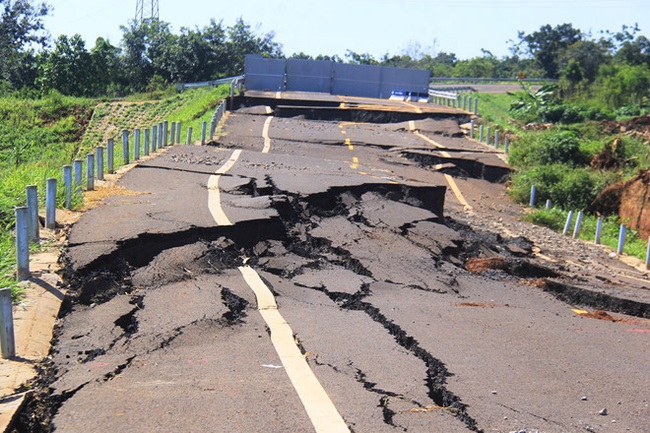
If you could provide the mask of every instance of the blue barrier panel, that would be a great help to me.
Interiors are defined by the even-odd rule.
[[[285,59],[267,59],[257,55],[246,55],[245,62],[245,87],[250,90],[275,91],[283,91],[284,87],[286,62]]]
[[[302,59],[288,59],[287,64],[286,91],[300,91],[328,93],[332,92],[331,85],[333,62],[329,61],[318,61]]]
[[[426,70],[413,69],[390,67],[382,67],[382,77],[380,90],[378,98],[389,98],[393,91],[405,91],[407,98],[409,94],[414,95],[418,95],[422,94],[428,96],[428,92],[430,75],[430,71]]]
[[[394,95],[399,94],[406,98],[417,100],[428,97],[430,72],[426,70],[339,63],[328,61],[297,59],[270,59],[257,55],[247,55],[245,63],[245,87],[249,90],[276,91],[302,91],[387,99]]]
[[[378,98],[380,93],[382,68],[378,66],[345,64],[341,63],[334,63],[334,76],[332,88],[332,94],[339,95],[356,96]],[[390,97],[390,92],[386,97]]]

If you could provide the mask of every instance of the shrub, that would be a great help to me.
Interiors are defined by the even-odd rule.
[[[607,184],[608,178],[601,173],[592,171],[586,168],[574,168],[565,164],[553,164],[551,165],[540,165],[514,175],[509,192],[513,199],[519,202],[525,203],[529,201],[531,185],[536,185],[537,191],[536,199],[537,203],[544,203],[547,199],[551,199],[555,206],[565,209],[582,210],[587,208],[593,201],[601,189]]]
[[[538,165],[548,165],[559,163],[575,166],[580,166],[588,163],[588,155],[581,151],[580,142],[577,135],[570,131],[549,131],[551,132],[529,134],[523,135],[517,139],[512,148],[509,160],[512,165],[516,167],[522,167]]]
[[[558,208],[553,208],[549,209],[540,209],[525,215],[524,220],[539,225],[548,227],[556,231],[563,230],[566,219],[566,213]]]

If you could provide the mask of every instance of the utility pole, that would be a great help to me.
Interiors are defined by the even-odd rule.
[[[136,0],[136,7],[135,22],[140,23],[146,21],[159,20],[159,0]]]

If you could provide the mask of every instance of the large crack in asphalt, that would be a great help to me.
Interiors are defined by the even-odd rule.
[[[472,431],[481,431],[477,426],[476,420],[469,415],[467,405],[463,404],[460,398],[446,388],[446,380],[450,374],[443,362],[436,358],[398,325],[390,320],[376,307],[364,299],[371,295],[368,283],[362,285],[361,289],[353,294],[329,291],[325,286],[310,287],[323,293],[342,309],[365,312],[371,319],[382,326],[394,339],[402,347],[424,363],[426,370],[425,382],[428,389],[428,396],[437,407],[446,408]],[[351,221],[363,225],[368,225],[367,221],[359,217],[360,212],[350,212],[361,199],[361,195],[345,191],[338,191],[327,196],[329,200],[310,199],[305,201],[300,197],[292,196],[285,191],[275,191],[291,198],[287,201],[293,206],[285,206],[280,210],[282,219],[288,226],[287,233],[302,233],[304,227],[313,224],[312,216],[324,218],[340,215],[348,216]],[[325,257],[329,257],[329,262],[350,270],[360,276],[373,277],[371,271],[364,267],[361,262],[353,258],[351,253],[342,248],[332,247],[328,240],[311,236],[307,230],[305,240],[296,235],[290,242],[292,252],[310,259],[321,260]],[[384,423],[397,428],[393,420],[395,413],[389,408],[388,398],[399,394],[383,390],[379,406],[384,414]],[[389,197],[398,202],[403,202],[425,208],[431,206],[425,202],[412,200],[408,194]],[[378,392],[373,386],[361,381],[365,389],[371,392]],[[422,407],[426,406],[427,402],[416,402]],[[332,260],[331,256],[340,257],[340,260]]]
[[[134,286],[133,279],[138,270],[150,265],[164,252],[199,244],[192,263],[179,262],[175,275],[171,270],[165,274],[165,283],[195,279],[202,274],[216,274],[246,263],[289,280],[307,270],[327,266],[339,267],[371,280],[389,282],[376,276],[366,262],[344,247],[313,233],[328,220],[342,217],[358,227],[365,229],[389,225],[381,221],[371,221],[361,207],[368,193],[389,203],[399,203],[431,212],[432,216],[401,224],[388,229],[429,254],[437,280],[456,295],[461,296],[453,269],[461,269],[468,259],[480,256],[502,256],[507,258],[509,267],[486,275],[489,279],[558,277],[556,272],[529,261],[531,242],[524,238],[506,239],[494,233],[481,232],[443,216],[439,187],[410,187],[401,185],[377,184],[331,188],[327,192],[304,197],[277,189],[271,177],[266,177],[264,190],[256,188],[255,183],[246,184],[241,192],[254,196],[264,194],[283,198],[270,200],[280,216],[262,221],[248,221],[225,227],[193,227],[174,233],[145,234],[118,242],[112,252],[97,258],[80,269],[73,267],[67,253],[63,255],[63,277],[69,291],[59,317],[63,318],[79,307],[94,308],[124,294],[129,296],[123,310],[112,320],[116,331],[101,347],[87,348],[79,355],[78,363],[86,364],[114,350],[119,341],[123,347],[138,337],[141,332],[138,316],[147,307],[146,292]],[[321,292],[342,310],[360,311],[383,328],[396,343],[424,365],[426,374],[423,378],[430,401],[412,401],[420,407],[434,406],[445,408],[471,431],[482,431],[468,406],[447,387],[447,380],[452,374],[444,363],[372,303],[371,285],[365,282],[356,293],[347,293],[331,290],[324,286],[301,286]],[[59,389],[54,386],[66,370],[47,360],[40,367],[43,371],[32,385],[34,390],[12,431],[21,432],[52,432],[52,421],[63,404],[91,382],[84,381],[68,389]],[[249,302],[224,285],[219,290],[224,312],[218,316],[195,319],[155,336],[156,342],[146,346],[147,353],[166,348],[188,328],[207,321],[215,326],[245,326]],[[390,398],[404,398],[400,393],[370,382],[362,370],[356,369],[354,380],[366,391],[380,396],[379,403],[386,425],[408,431],[404,427],[395,424]],[[281,243],[285,252],[307,259],[307,263],[290,269],[272,266],[263,259],[274,254],[264,245],[272,241]],[[416,234],[417,224],[442,224],[458,236],[442,246],[431,239]],[[129,368],[139,355],[128,350],[121,354],[122,362],[96,380],[111,380]],[[413,280],[399,282],[404,288],[440,293],[448,293]],[[560,282],[548,282],[549,291],[566,292],[566,285]],[[58,351],[57,340],[60,329],[55,331],[53,354]],[[635,305],[624,305],[625,312],[641,308]]]

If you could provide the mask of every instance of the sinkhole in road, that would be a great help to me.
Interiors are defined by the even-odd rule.
[[[64,268],[63,275],[69,291],[60,315],[63,320],[81,306],[101,305],[120,295],[128,297],[128,305],[112,319],[115,331],[111,338],[76,354],[77,362],[82,365],[112,352],[118,344],[123,346],[143,332],[139,324],[139,313],[148,308],[150,289],[141,281],[148,281],[149,286],[194,279],[203,274],[217,275],[245,264],[286,280],[291,280],[307,271],[321,268],[342,269],[375,282],[391,282],[412,290],[459,294],[458,276],[467,274],[465,263],[471,258],[500,256],[504,262],[499,268],[486,270],[480,278],[519,281],[523,279],[537,280],[560,277],[558,272],[532,262],[532,243],[524,238],[504,238],[498,234],[478,231],[442,215],[442,198],[445,190],[408,188],[383,184],[333,188],[327,192],[310,196],[293,195],[274,186],[271,179],[267,179],[273,205],[280,216],[260,221],[248,221],[225,227],[193,227],[181,232],[162,234],[146,234],[119,242],[113,252],[97,258],[81,269]],[[370,285],[365,283],[354,293],[346,293],[325,287],[300,286],[322,292],[340,309],[360,311],[382,326],[398,345],[422,363],[425,373],[421,380],[426,386],[429,401],[411,401],[421,408],[432,406],[445,408],[471,431],[481,431],[468,406],[447,387],[447,379],[451,374],[444,363],[373,303]],[[61,329],[56,329],[52,358],[41,366],[42,374],[33,385],[34,391],[14,426],[17,432],[47,432],[60,407],[85,386],[86,382],[62,391],[51,386],[66,373],[57,364],[57,354],[66,350],[57,342]],[[216,327],[244,327],[253,306],[224,285],[218,292],[225,311],[220,317],[199,319],[159,337],[152,350],[167,348],[190,326],[202,321]],[[379,388],[367,381],[364,371],[357,371],[355,379],[364,390],[376,394],[386,424],[399,428],[389,398],[400,397],[400,392]],[[402,258],[406,255],[421,257],[426,266],[427,278],[419,279],[402,271],[413,264]],[[110,380],[130,367],[140,353],[131,353],[115,368],[99,379]],[[555,292],[562,292],[563,282],[548,283]],[[378,264],[365,253],[375,251]],[[409,272],[421,272],[422,268],[412,267]],[[154,266],[160,259],[166,266]],[[275,292],[280,302],[283,294]],[[381,254],[390,258],[382,262]],[[290,256],[299,260],[283,260]]]

